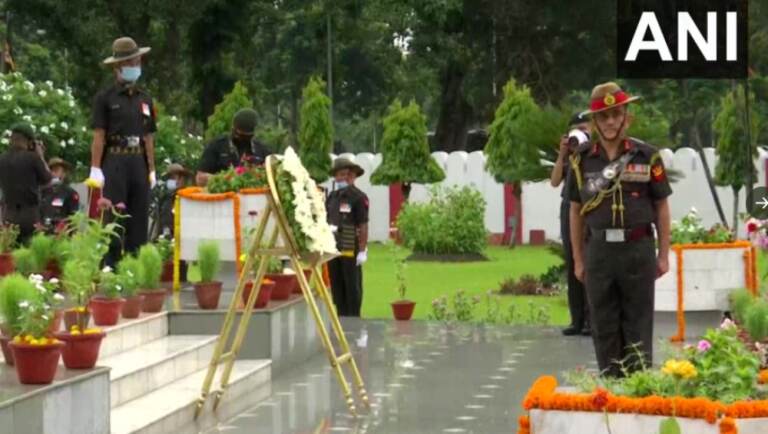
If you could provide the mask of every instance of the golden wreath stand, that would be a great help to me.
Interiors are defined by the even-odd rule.
[[[220,387],[215,393],[213,409],[217,408],[228,386],[232,369],[245,338],[260,284],[265,276],[270,257],[289,256],[294,270],[307,269],[302,263],[308,265],[311,272],[308,279],[302,271],[296,273],[303,295],[310,308],[332,368],[335,372],[351,414],[358,416],[351,388],[343,370],[345,363],[350,366],[357,391],[362,402],[366,408],[371,408],[362,378],[345,336],[328,289],[322,278],[322,265],[338,255],[301,254],[281,204],[276,184],[275,174],[276,156],[269,156],[266,163],[269,192],[267,196],[267,205],[260,219],[256,233],[247,249],[247,254],[235,292],[226,315],[209,365],[195,413],[195,420],[200,415],[210,394],[216,373],[222,363],[223,370],[220,379]],[[231,345],[227,348],[244,288],[253,270],[257,270],[253,279],[254,285],[244,308]],[[329,315],[332,329],[341,352],[338,355],[321,313],[318,301],[323,302]],[[269,218],[274,218],[276,223],[270,235],[266,236]],[[278,237],[283,240],[278,246]],[[312,291],[313,285],[316,293]]]

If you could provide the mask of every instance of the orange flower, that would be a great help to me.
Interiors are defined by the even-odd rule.
[[[719,426],[720,430],[720,434],[737,434],[738,430],[735,421],[731,418],[727,417],[722,419]]]
[[[768,382],[768,370],[761,370],[758,376],[758,383],[761,384],[767,384]]]
[[[607,390],[600,388],[598,388],[595,392],[592,397],[592,405],[596,410],[601,411],[608,405],[609,398]]]

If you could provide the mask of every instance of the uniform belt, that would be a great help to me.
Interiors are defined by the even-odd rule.
[[[107,153],[115,155],[144,155],[145,151],[145,148],[141,146],[137,147],[113,146],[107,147]]]
[[[623,230],[624,234],[624,242],[631,242],[653,237],[653,229],[651,224],[644,225],[641,225],[633,228],[625,229],[589,229],[589,238],[606,242],[609,231],[619,230]]]
[[[143,147],[145,143],[143,137],[139,136],[128,136],[112,135],[107,137],[107,145],[111,147]]]

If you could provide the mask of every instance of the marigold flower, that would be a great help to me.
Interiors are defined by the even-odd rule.
[[[662,368],[662,372],[666,374],[678,377],[684,379],[689,379],[697,376],[697,372],[695,368],[692,363],[686,360],[675,360],[673,359],[666,362]]]

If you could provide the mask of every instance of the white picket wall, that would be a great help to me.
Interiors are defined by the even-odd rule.
[[[485,169],[486,158],[482,150],[471,153],[461,152],[450,153],[436,152],[431,156],[446,173],[446,179],[442,182],[442,186],[470,186],[480,191],[486,201],[485,225],[490,233],[503,233],[506,224],[504,216],[504,186],[496,181]],[[720,221],[706,181],[701,162],[696,151],[690,148],[681,148],[676,151],[662,150],[662,156],[667,167],[681,171],[685,176],[671,186],[674,192],[670,202],[673,219],[679,219],[695,206],[707,227]],[[548,181],[523,184],[522,203],[523,242],[528,243],[530,230],[545,230],[547,239],[560,239],[559,225],[560,187],[551,187]],[[381,154],[362,153],[357,155],[343,154],[364,168],[366,173],[357,182],[357,186],[370,197],[370,240],[383,241],[388,239],[390,222],[389,217],[390,207],[389,188],[384,186],[373,186],[370,182],[370,174],[381,164],[382,158]],[[718,187],[719,196],[728,221],[732,218],[733,195],[728,187]],[[758,186],[765,186],[766,173],[765,166],[768,153],[760,148],[756,164]],[[430,190],[426,185],[413,185],[410,201],[421,202],[428,200]],[[717,159],[711,147],[704,151],[710,167],[713,173]],[[86,204],[86,188],[81,185],[74,185]],[[739,198],[739,212],[745,212],[743,189]]]

